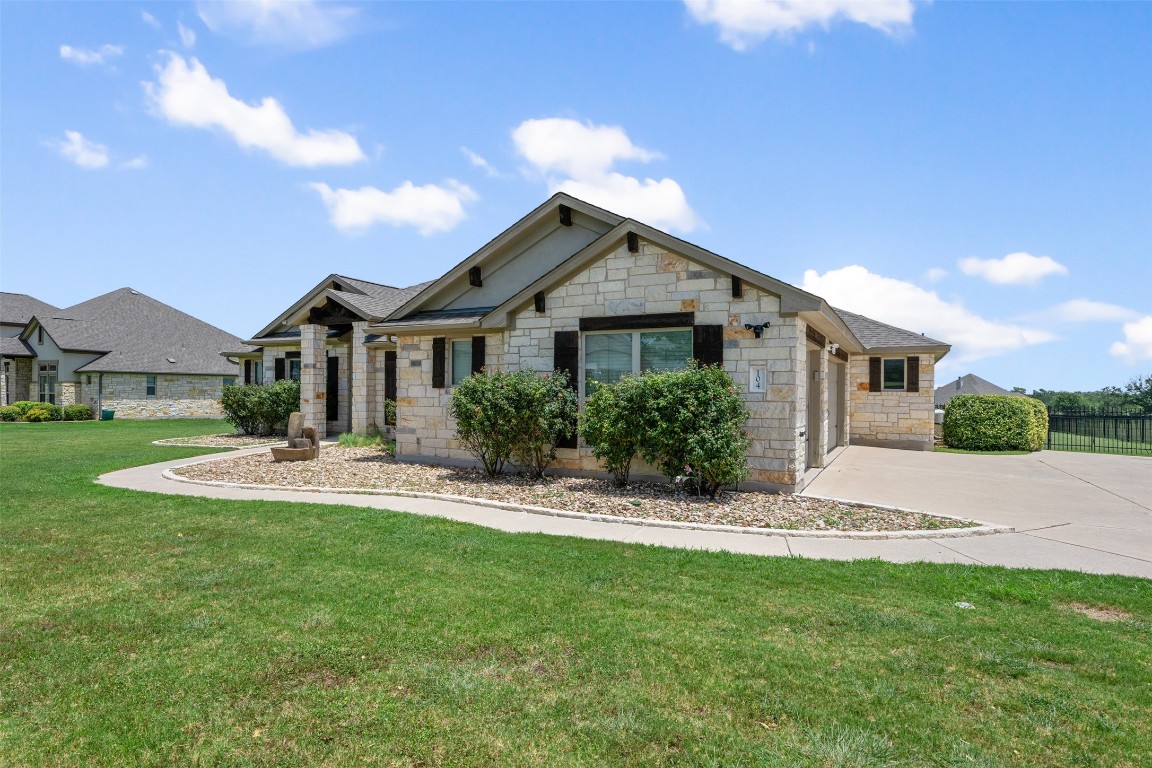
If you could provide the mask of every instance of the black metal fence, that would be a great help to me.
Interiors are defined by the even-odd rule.
[[[1152,413],[1137,413],[1125,408],[1107,409],[1082,408],[1078,409],[1065,409],[1057,412],[1049,411],[1049,428],[1045,449],[1058,450],[1152,456]]]

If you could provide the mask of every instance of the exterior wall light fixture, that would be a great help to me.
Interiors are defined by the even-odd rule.
[[[765,328],[770,327],[770,322],[765,322],[762,324],[757,324],[745,323],[744,328],[747,330],[751,330],[754,332],[754,336],[758,339],[762,337],[762,333]]]

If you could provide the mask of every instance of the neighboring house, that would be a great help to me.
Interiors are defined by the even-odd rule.
[[[113,410],[122,418],[222,417],[219,401],[224,384],[237,379],[239,367],[219,354],[240,344],[239,338],[129,288],[122,288],[62,310],[22,294],[0,293],[0,313],[4,329],[2,354],[4,371],[3,403],[30,400],[65,405],[84,402],[96,410]],[[18,325],[18,332],[8,335]]]
[[[967,374],[948,384],[942,385],[935,390],[935,407],[944,408],[951,399],[957,395],[965,394],[1018,396],[1025,397],[1023,393],[1010,391],[973,374]]]
[[[320,400],[314,421],[309,422],[321,435],[352,431],[363,433],[372,425],[384,426],[383,399],[396,399],[395,353],[375,355],[369,360],[364,343],[368,324],[384,319],[429,283],[402,289],[334,274],[326,277],[252,338],[223,353],[240,361],[243,383],[266,384],[283,379],[300,380],[310,400]],[[302,367],[302,327],[323,328],[322,338],[308,337],[315,346],[306,350],[306,359],[322,358],[317,369]],[[375,366],[368,385],[368,365]]]
[[[787,490],[803,488],[806,470],[823,466],[830,451],[849,443],[929,450],[933,447],[933,375],[935,362],[950,350],[947,344],[832,308],[823,299],[636,221],[613,214],[561,193],[557,194],[437,280],[407,289],[388,288],[332,275],[247,343],[261,345],[261,351],[247,351],[248,368],[261,361],[263,380],[293,373],[285,349],[298,354],[305,423],[324,433],[337,425],[359,431],[383,424],[383,398],[394,391],[397,404],[396,452],[402,460],[454,465],[474,464],[474,457],[458,443],[449,410],[452,388],[465,376],[486,368],[568,371],[582,403],[593,381],[608,381],[649,368],[676,368],[693,358],[705,364],[721,364],[732,376],[749,410],[748,486]],[[573,439],[559,448],[556,470],[584,473],[600,470],[588,447]]]

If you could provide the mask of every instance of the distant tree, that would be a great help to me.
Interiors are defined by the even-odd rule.
[[[1135,378],[1128,382],[1125,388],[1125,393],[1129,404],[1139,407],[1145,413],[1152,413],[1152,374]]]
[[[1026,394],[1026,389],[1023,387],[1013,387],[1011,391],[1015,393],[1024,394]]]

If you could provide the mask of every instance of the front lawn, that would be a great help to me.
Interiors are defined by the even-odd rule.
[[[219,422],[118,422],[0,426],[0,765],[226,765],[553,766],[572,765],[925,766],[1152,765],[1152,582],[1133,578],[953,565],[826,562],[671,550],[534,535],[513,535],[448,521],[348,507],[224,501],[137,493],[91,484],[102,471],[208,451],[149,445],[154,439],[220,432]]]

